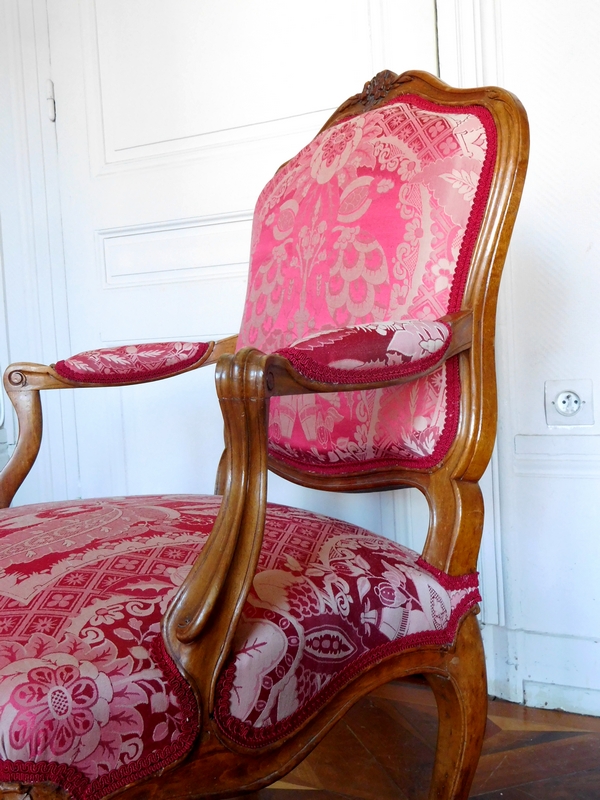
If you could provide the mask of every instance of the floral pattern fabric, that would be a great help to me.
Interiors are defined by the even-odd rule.
[[[169,342],[130,345],[86,351],[56,363],[55,370],[60,376],[72,381],[93,384],[109,383],[114,384],[149,380],[170,376],[202,360],[209,347],[208,343]]]
[[[451,342],[451,329],[444,323],[413,320],[399,322],[375,323],[344,328],[313,335],[277,352],[287,358],[297,370],[307,377],[324,382],[347,384],[383,380],[390,380],[424,371],[439,362]]]
[[[215,715],[221,730],[228,738],[248,748],[269,745],[297,729],[341,688],[372,664],[414,646],[450,644],[460,621],[479,599],[477,574],[451,577],[426,564],[415,552],[354,525],[296,509],[271,507],[258,568],[233,645],[233,655],[220,680]]]
[[[52,781],[66,788],[76,800],[93,800],[171,764],[189,752],[198,730],[198,711],[193,693],[164,650],[159,624],[167,606],[207,538],[215,517],[215,503],[208,508],[196,498],[149,497],[33,505],[0,512],[0,780]]]
[[[94,800],[172,764],[190,750],[197,732],[197,710],[194,695],[164,651],[160,630],[161,617],[209,535],[220,506],[219,496],[153,496],[43,504],[2,511],[0,522],[0,781],[53,781],[70,791],[75,800]],[[415,553],[358,527],[305,511],[269,505],[259,565],[236,637],[234,651],[219,683],[216,716],[224,734],[251,747],[268,743],[301,725],[307,716],[371,662],[420,643],[451,643],[459,620],[479,598],[476,575],[452,578],[423,563]]]
[[[254,218],[249,285],[238,347],[250,345],[269,353],[281,350],[308,336],[350,326],[414,319],[432,321],[460,308],[470,260],[487,199],[495,160],[495,129],[490,113],[481,107],[445,108],[412,96],[403,96],[381,107],[340,122],[320,134],[278,172],[259,197]],[[270,452],[279,460],[317,473],[353,472],[381,462],[403,466],[430,467],[439,462],[454,439],[460,383],[455,359],[430,375],[405,386],[368,391],[271,399]]]

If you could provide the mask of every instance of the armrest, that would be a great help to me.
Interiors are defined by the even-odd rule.
[[[202,343],[185,343],[181,342],[125,346],[84,352],[51,366],[32,363],[11,364],[4,373],[4,386],[17,414],[19,433],[17,444],[11,458],[0,474],[0,508],[7,507],[31,468],[39,451],[42,435],[42,416],[39,391],[53,389],[94,388],[101,386],[123,386],[155,381],[187,372],[215,362],[224,354],[235,352],[237,335],[216,342]]]
[[[237,336],[217,343],[212,342],[181,342],[149,343],[100,349],[83,352],[56,363],[52,368],[60,378],[78,386],[102,386],[128,385],[158,380],[192,370],[209,363],[214,363],[223,352],[232,352],[228,345],[231,341],[234,347]]]
[[[200,343],[175,342],[124,346],[87,351],[50,365],[23,362],[10,365],[4,373],[4,386],[11,400],[15,391],[74,388],[96,388],[100,386],[124,386],[155,381],[181,374],[216,362],[222,354],[235,352],[237,335],[216,342]]]
[[[447,359],[471,347],[473,317],[471,311],[462,311],[434,321],[413,320],[352,326],[316,335],[299,341],[289,347],[278,350],[270,362],[271,384],[269,388],[271,396],[315,392],[321,393],[381,388],[411,381],[437,370]]]

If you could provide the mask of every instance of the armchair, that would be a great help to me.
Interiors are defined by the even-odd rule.
[[[430,798],[466,798],[477,765],[486,719],[485,664],[476,616],[478,599],[476,563],[483,521],[483,503],[478,483],[492,452],[496,419],[494,355],[495,310],[500,276],[524,181],[528,148],[527,118],[517,99],[501,89],[455,90],[426,73],[382,73],[337,109],[314,140],[275,174],[258,199],[254,221],[248,291],[240,335],[214,344],[169,343],[83,353],[53,365],[17,364],[5,371],[5,387],[16,409],[20,433],[15,453],[0,477],[0,775],[6,795],[30,787],[32,797],[76,800],[225,797],[264,787],[293,768],[357,699],[386,680],[424,673],[439,704],[439,732]],[[7,508],[35,459],[41,440],[40,390],[116,385],[160,379],[216,363],[216,388],[223,414],[225,446],[213,496],[161,496],[71,501]],[[305,486],[343,492],[417,487],[430,506],[430,527],[422,555],[361,528],[307,511],[266,504],[268,469]]]

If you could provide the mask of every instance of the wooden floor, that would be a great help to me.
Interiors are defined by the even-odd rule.
[[[343,798],[361,798],[365,800],[426,800],[437,729],[435,701],[427,685],[398,682],[384,686],[357,704],[329,734],[305,761],[285,778],[269,788],[244,797],[256,800],[339,800]],[[600,718],[527,708],[503,701],[492,700],[489,707],[487,732],[482,756],[470,797],[482,800],[600,800]]]

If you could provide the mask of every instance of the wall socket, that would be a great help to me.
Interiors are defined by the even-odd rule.
[[[548,426],[578,426],[585,425],[589,426],[594,424],[593,394],[593,385],[591,380],[575,379],[573,380],[553,380],[545,382],[545,405],[546,421]]]

